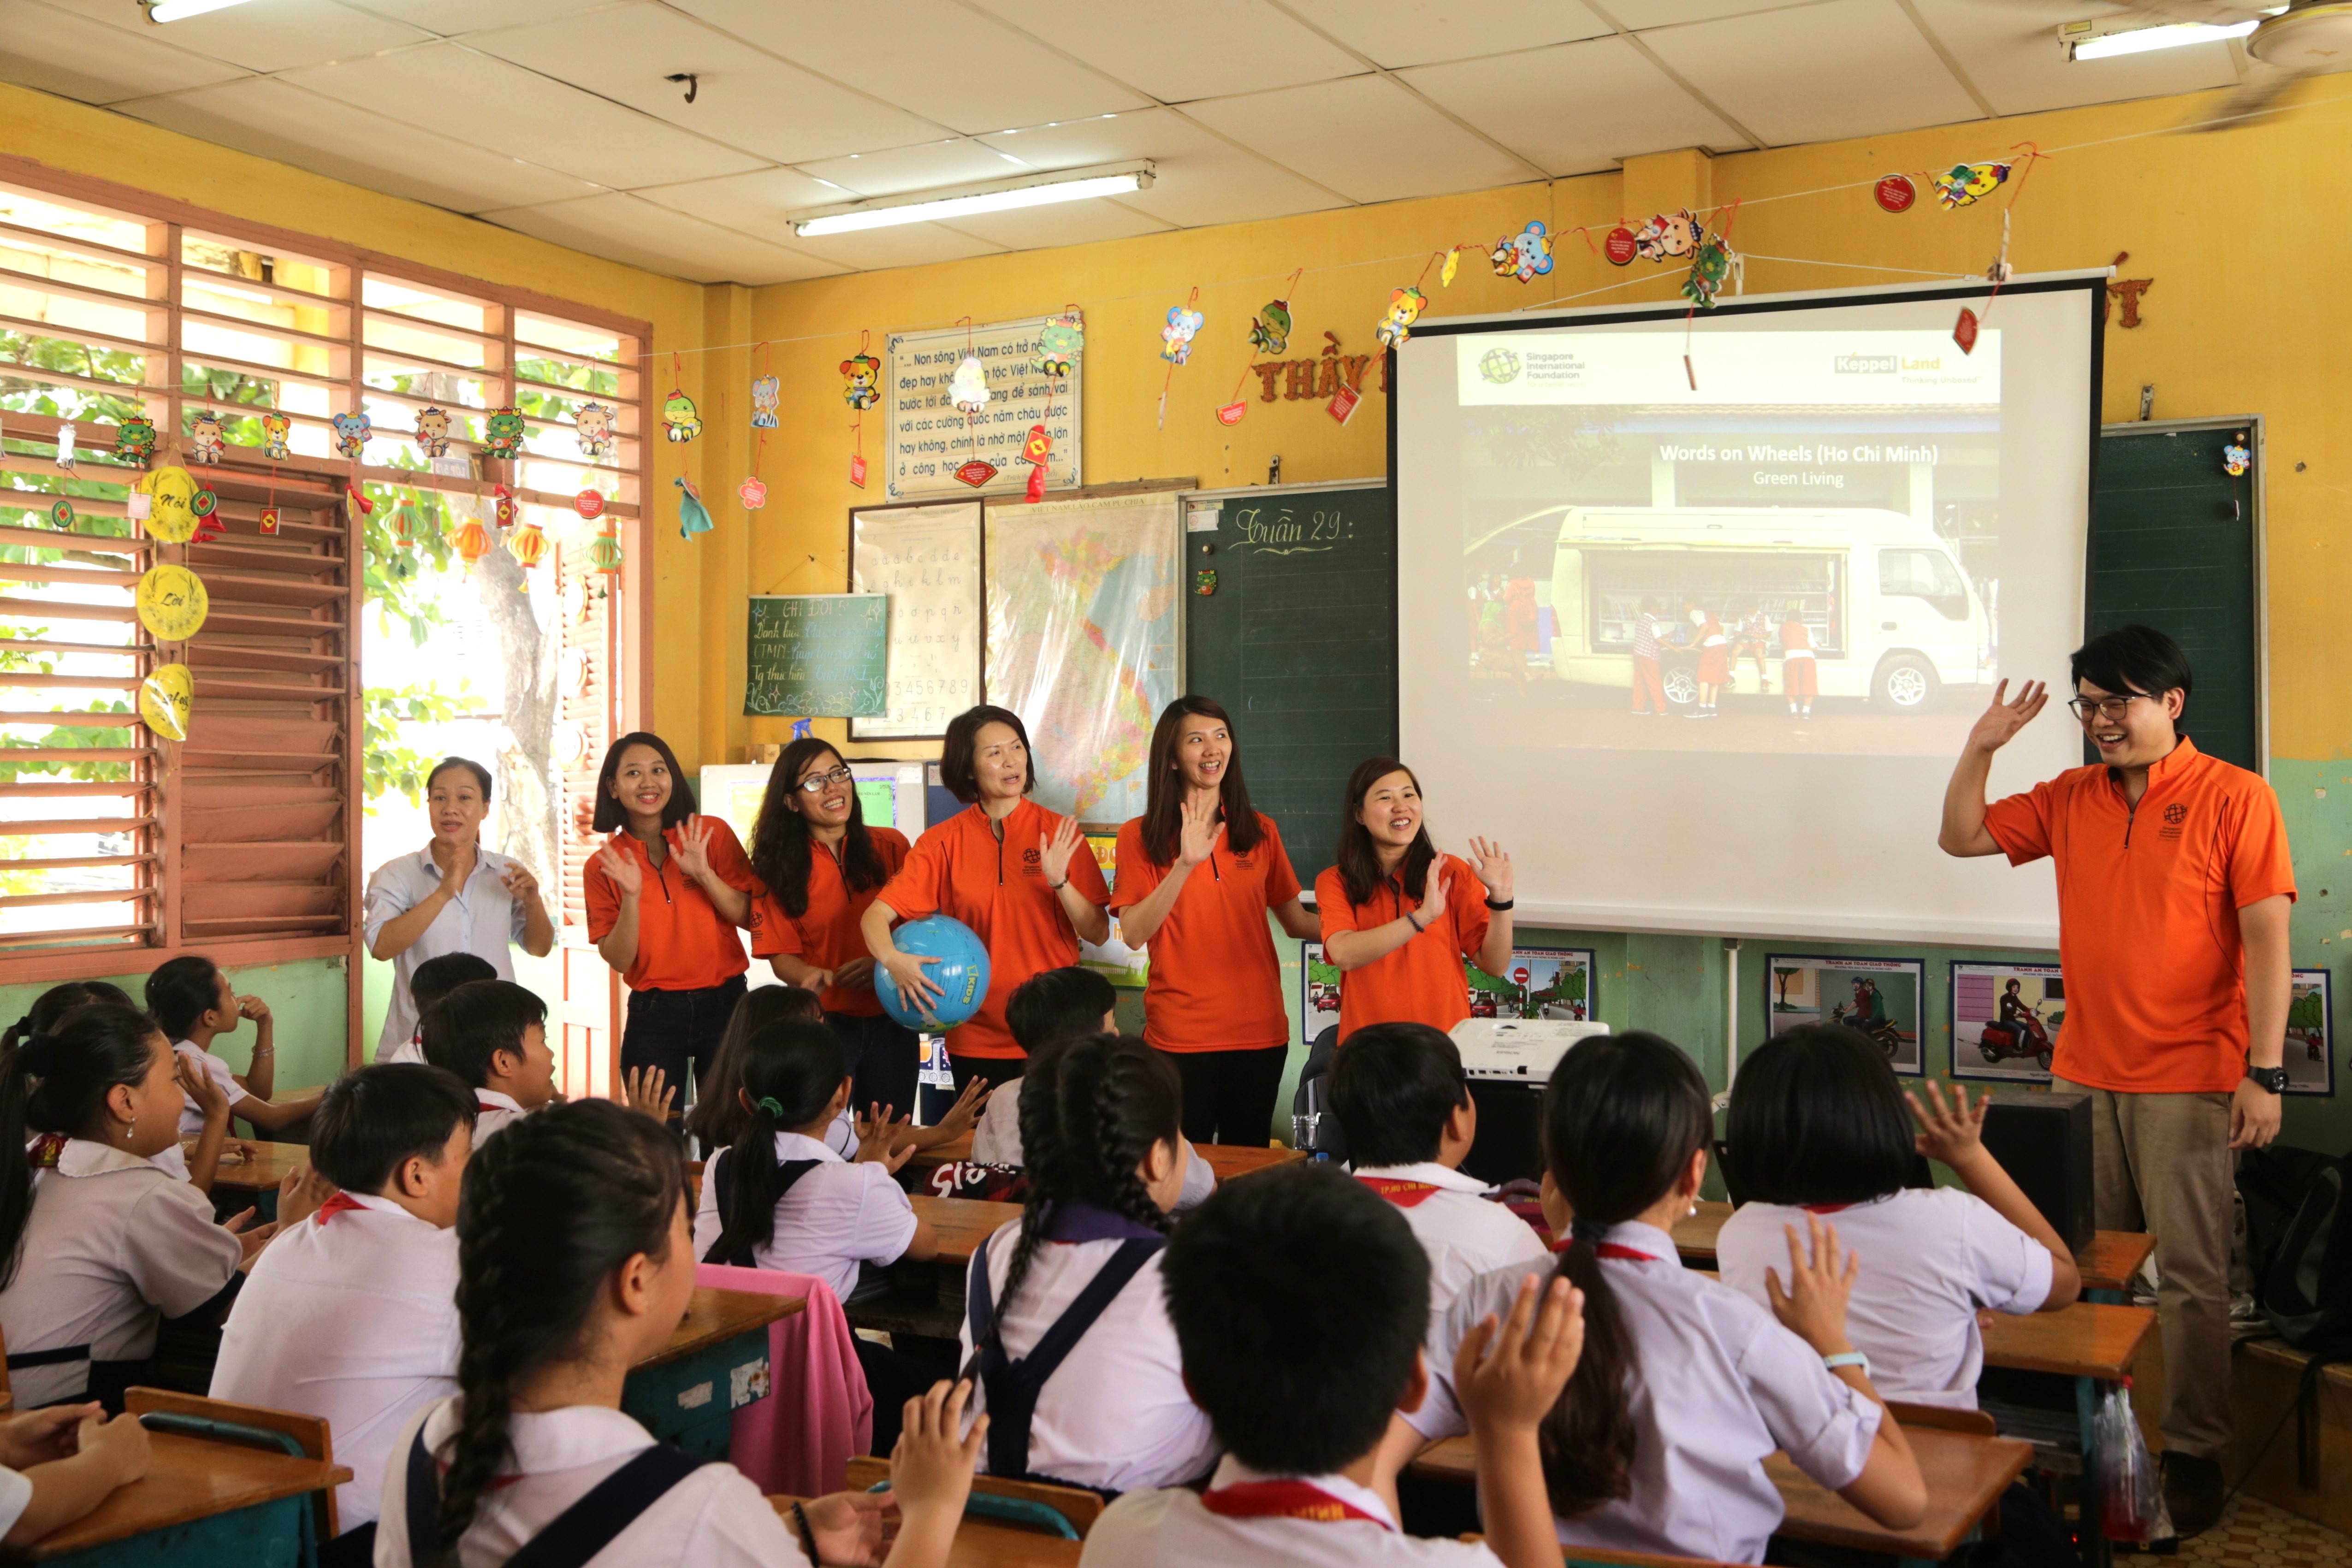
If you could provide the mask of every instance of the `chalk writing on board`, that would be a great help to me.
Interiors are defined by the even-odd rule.
[[[750,598],[745,714],[767,716],[845,716],[881,715],[885,710],[888,609],[887,597],[877,594],[756,596]]]
[[[1354,538],[1354,521],[1335,507],[1314,507],[1303,510],[1282,505],[1246,505],[1234,507],[1234,522],[1241,537],[1230,547],[1257,554],[1280,556],[1332,551]]]
[[[887,597],[889,606],[886,696],[878,716],[853,720],[852,738],[864,740],[940,735],[950,718],[980,701],[980,507],[976,502],[856,513],[854,518],[853,591]]]
[[[1018,492],[1025,487],[1032,466],[1020,459],[1023,443],[1031,426],[1043,423],[1053,442],[1046,483],[1055,489],[1080,485],[1084,353],[1066,379],[1055,381],[1034,368],[1039,336],[1046,317],[982,325],[888,334],[886,343],[886,492],[892,500],[974,493],[954,473],[975,455],[999,472],[978,494]],[[968,417],[952,404],[948,383],[966,352],[981,360],[991,398],[978,415]]]

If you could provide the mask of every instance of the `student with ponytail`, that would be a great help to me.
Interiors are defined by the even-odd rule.
[[[13,1051],[29,1041],[34,1035],[54,1030],[58,1019],[74,1008],[99,1002],[136,1009],[131,998],[120,988],[104,981],[73,981],[55,986],[38,997],[25,1016],[0,1036],[0,1051]],[[220,1157],[226,1147],[229,1121],[226,1099],[223,1099],[217,1115],[204,1114],[194,1145],[184,1149],[178,1143],[154,1155],[152,1163],[171,1176],[184,1177],[200,1192],[211,1192]]]
[[[669,1340],[689,1303],[695,1275],[684,1167],[672,1138],[652,1120],[605,1100],[583,1100],[522,1119],[474,1155],[466,1171],[457,1223],[460,1261],[458,1393],[425,1407],[396,1439],[384,1476],[374,1561],[401,1567],[435,1562],[496,1568],[522,1553],[591,1568],[796,1568],[879,1560],[885,1514],[895,1503],[902,1521],[887,1568],[934,1568],[944,1563],[967,1494],[979,1437],[958,1441],[964,1391],[940,1384],[908,1406],[889,1494],[833,1494],[778,1514],[750,1479],[725,1462],[704,1464],[654,1438],[619,1408],[627,1372]]]
[[[1819,1217],[1808,1217],[1808,1236],[1789,1226],[1787,1284],[1773,1273],[1769,1310],[1680,1264],[1668,1228],[1694,1205],[1704,1175],[1713,1116],[1705,1079],[1681,1050],[1656,1035],[1637,1031],[1584,1041],[1559,1061],[1545,1094],[1543,1207],[1555,1233],[1566,1238],[1557,1271],[1584,1294],[1582,1358],[1540,1429],[1543,1472],[1563,1543],[1759,1563],[1784,1510],[1762,1460],[1783,1448],[1803,1472],[1884,1526],[1906,1529],[1924,1517],[1927,1491],[1906,1442],[1869,1382],[1867,1360],[1852,1350],[1843,1322],[1856,1266]],[[1431,1396],[1404,1420],[1424,1439],[1465,1430],[1452,1376],[1456,1347],[1486,1315],[1508,1312],[1528,1271],[1515,1264],[1470,1281],[1433,1336]]]
[[[68,1009],[47,1030],[32,1033],[0,1063],[0,1149],[25,1149],[25,1159],[0,1159],[0,1326],[15,1401],[26,1407],[88,1396],[119,1410],[123,1391],[142,1375],[162,1319],[217,1318],[226,1309],[243,1269],[278,1230],[274,1224],[239,1234],[249,1213],[226,1227],[215,1223],[205,1196],[155,1166],[152,1156],[175,1146],[184,1084],[201,1082],[147,1016],[120,1004],[91,1003]],[[290,1222],[305,1215],[291,1181],[281,1196],[281,1220]],[[226,1103],[205,1083],[209,1118],[226,1118]]]
[[[982,1469],[993,1475],[1081,1486],[1108,1494],[1188,1483],[1208,1473],[1220,1448],[1208,1419],[1184,1388],[1181,1353],[1162,1291],[1161,1264],[1170,1214],[1181,1196],[1189,1158],[1181,1130],[1182,1087],[1176,1067],[1142,1040],[1101,1034],[1065,1043],[1034,1060],[1021,1086],[1020,1122],[1029,1179],[1023,1215],[985,1239],[971,1262],[963,1333],[966,1376],[979,1375],[976,1404],[993,1422]]]

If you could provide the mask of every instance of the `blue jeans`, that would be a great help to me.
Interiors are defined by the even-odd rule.
[[[827,1011],[824,1018],[842,1042],[854,1076],[854,1109],[861,1116],[876,1103],[893,1107],[895,1116],[911,1116],[916,1105],[919,1046],[917,1032],[905,1029],[885,1015],[860,1015]]]
[[[661,1068],[668,1084],[679,1091],[674,1105],[681,1108],[687,1101],[689,1065],[693,1082],[698,1087],[747,984],[740,974],[715,987],[690,990],[640,990],[630,992],[620,1058],[624,1075],[633,1069]]]

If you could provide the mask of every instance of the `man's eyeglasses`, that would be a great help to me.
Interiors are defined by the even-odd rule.
[[[2126,716],[2131,702],[2138,700],[2151,700],[2146,694],[2131,693],[2095,699],[2076,698],[2068,701],[2065,706],[2075,714],[2079,721],[2088,723],[2095,716],[2111,720],[2119,720]]]
[[[850,782],[855,778],[852,770],[845,765],[838,765],[831,771],[804,778],[797,787],[803,792],[813,795],[820,792],[827,787]]]

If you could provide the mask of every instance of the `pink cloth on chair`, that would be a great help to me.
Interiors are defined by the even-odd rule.
[[[866,1454],[872,1440],[873,1404],[843,1309],[828,1284],[814,1276],[702,1263],[696,1270],[697,1286],[753,1293],[804,1298],[804,1309],[770,1325],[771,1395],[734,1413],[730,1460],[766,1493],[814,1497],[845,1489],[847,1458]]]

